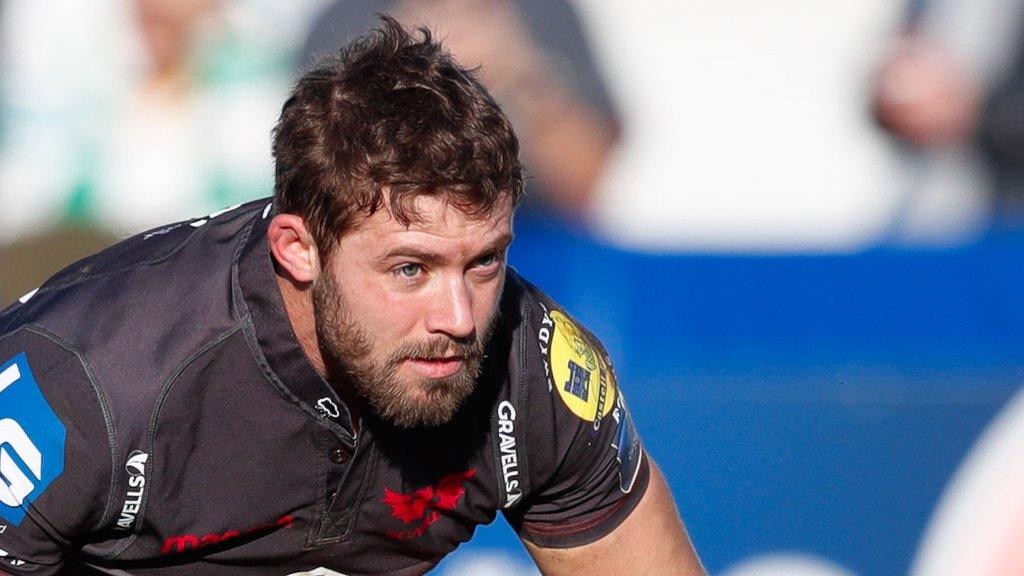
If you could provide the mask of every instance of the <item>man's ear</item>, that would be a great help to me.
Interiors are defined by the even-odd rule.
[[[267,235],[271,251],[276,262],[294,281],[301,283],[312,283],[317,279],[320,273],[320,265],[317,246],[303,219],[295,214],[279,214],[274,217],[270,223]]]

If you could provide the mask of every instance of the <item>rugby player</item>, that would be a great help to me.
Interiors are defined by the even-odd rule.
[[[523,189],[518,144],[511,125],[472,73],[458,66],[424,28],[415,36],[387,17],[381,27],[302,77],[284,107],[274,135],[275,197],[146,232],[69,267],[0,313],[0,570],[17,576],[84,573],[128,574],[293,575],[423,574],[501,511],[543,572],[554,575],[691,575],[704,573],[661,473],[644,451],[610,361],[597,340],[555,303],[505,265],[513,214]]]

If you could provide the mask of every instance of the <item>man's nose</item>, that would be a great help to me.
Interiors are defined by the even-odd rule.
[[[461,276],[443,280],[442,287],[427,322],[427,329],[433,333],[443,333],[457,339],[466,339],[475,333],[475,320],[473,315],[472,298],[467,285]]]

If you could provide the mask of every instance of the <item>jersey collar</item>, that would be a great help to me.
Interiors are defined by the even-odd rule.
[[[270,221],[276,213],[269,202],[266,208],[254,215],[253,220],[243,233],[235,260],[235,301],[243,318],[248,338],[258,363],[273,383],[312,416],[321,420],[345,441],[354,442],[353,426],[349,412],[334,390],[315,370],[294,334],[276,279],[267,234]]]

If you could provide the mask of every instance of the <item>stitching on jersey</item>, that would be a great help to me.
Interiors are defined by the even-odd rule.
[[[158,467],[154,466],[152,458],[157,457],[153,450],[158,420],[165,400],[169,393],[180,376],[191,364],[224,342],[241,329],[241,325],[237,324],[220,335],[215,337],[192,354],[175,368],[161,390],[150,418],[146,439],[146,449],[151,459],[147,463],[147,467],[151,467],[152,473],[149,482],[154,485],[158,483]],[[110,560],[115,558],[132,545],[137,538],[145,521],[145,517],[148,507],[148,499],[153,490],[146,490],[142,496],[142,501],[136,522],[130,535],[122,545],[103,558],[103,560]]]
[[[111,475],[106,502],[99,522],[93,529],[97,529],[105,524],[113,509],[113,503],[115,499],[116,489],[114,482],[116,474],[116,462],[117,446],[114,419],[102,387],[98,383],[87,359],[81,352],[58,336],[35,324],[27,324],[1,337],[0,341],[8,339],[22,330],[33,333],[50,341],[66,351],[74,355],[83,367],[86,376],[97,398],[106,426],[111,459]]]
[[[334,501],[343,496],[343,488],[353,467],[355,467],[355,456],[354,451],[352,458],[335,486],[329,483],[330,474],[332,467],[323,456],[317,459],[317,500],[319,504],[317,516],[307,535],[304,549],[310,550],[340,542],[344,536],[344,532],[338,536],[322,537],[322,533],[327,530],[326,526],[331,517]],[[315,440],[317,451],[320,455],[327,454],[330,441],[325,439],[328,434],[334,437],[323,423],[317,422],[327,431],[322,435],[318,435]],[[334,492],[334,500],[329,496]]]
[[[530,349],[531,311],[528,298],[530,294],[515,269],[510,266],[515,274],[511,279],[519,295],[520,326],[516,341],[512,343],[513,348],[518,347],[516,359],[519,367],[518,378],[507,378],[510,386],[509,398],[515,405],[518,414],[522,414],[516,420],[521,423],[516,426],[514,433],[517,443],[517,450],[521,499],[513,508],[505,508],[509,496],[503,478],[501,459],[500,442],[494,442],[493,449],[495,461],[495,474],[498,493],[504,495],[498,510],[507,516],[517,510],[521,510],[528,497],[530,491],[527,432],[530,419],[528,415],[529,406],[528,399],[529,384],[527,364]],[[497,430],[497,415],[494,411],[491,416],[491,431]]]
[[[232,285],[232,299],[238,315],[247,344],[254,361],[268,382],[283,396],[290,401],[303,412],[318,419],[318,415],[311,408],[307,408],[302,401],[281,382],[269,365],[258,342],[254,323],[240,287],[239,264],[242,252],[248,244],[256,222],[254,219],[243,231],[234,252],[231,271]]]
[[[368,446],[369,454],[368,453],[369,462],[365,465],[368,467],[367,471],[363,474],[362,485],[357,498],[353,505],[348,528],[342,536],[343,542],[350,539],[360,513],[363,508],[362,504],[371,485],[376,485],[378,469],[378,452],[372,444]]]
[[[269,365],[262,353],[257,340],[251,318],[246,314],[241,329],[247,342],[249,350],[254,362],[268,383],[282,396],[296,408],[312,419],[327,427],[336,434],[340,432],[350,443],[354,443],[350,434],[332,421],[322,416],[311,408],[290,390],[279,378]]]
[[[530,341],[532,330],[532,312],[527,295],[529,294],[517,273],[516,280],[521,291],[521,322],[523,326],[520,333],[519,352],[520,380],[518,392],[519,396],[518,401],[524,415],[521,419],[523,423],[518,432],[521,449],[519,453],[520,487],[523,498],[521,502],[525,501],[531,490],[528,439],[527,429],[531,420],[529,413],[530,408],[529,397],[530,382],[528,380],[528,368],[529,354],[533,351]]]
[[[320,530],[325,518],[328,514],[331,503],[329,497],[331,491],[328,482],[330,474],[329,466],[324,458],[316,458],[316,514],[305,539],[304,549],[314,549],[317,542]],[[315,449],[318,454],[323,454],[327,452],[329,431],[317,433],[313,440]]]
[[[341,534],[328,537],[320,537],[327,529],[326,524],[332,517],[333,502],[327,501],[326,506],[311,529],[307,538],[306,549],[311,550],[349,541],[359,516],[364,500],[371,485],[376,485],[378,466],[378,452],[371,442],[364,451],[368,451],[366,464],[358,465],[355,452],[337,486],[335,499],[342,498],[345,494],[345,487],[351,482],[351,476],[357,473],[359,468],[363,469],[362,476],[357,480],[360,484],[355,497],[350,503],[342,505],[342,513],[333,516],[335,518],[343,517],[347,513],[349,517],[345,527]]]
[[[243,250],[247,247],[253,230],[257,221],[256,219],[252,219],[242,230],[238,241],[232,254],[232,279],[237,281],[237,270]]]

